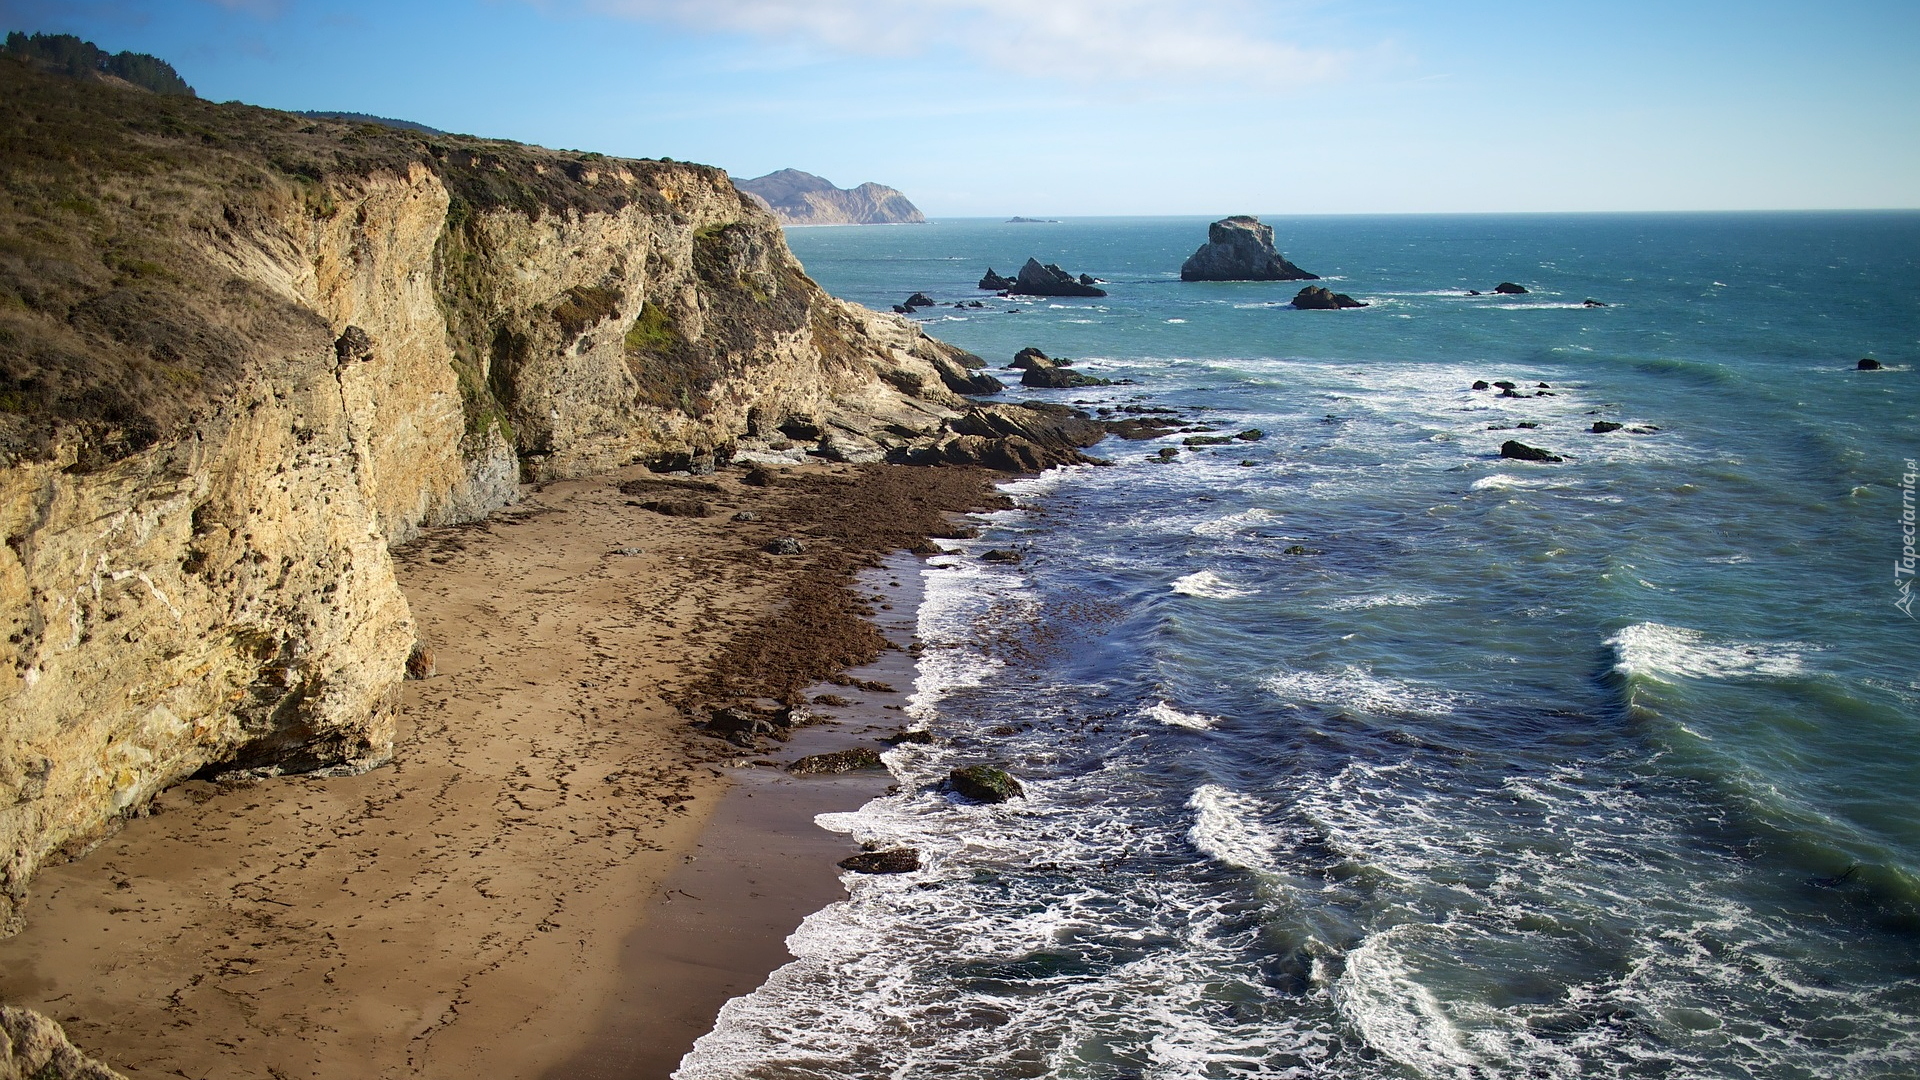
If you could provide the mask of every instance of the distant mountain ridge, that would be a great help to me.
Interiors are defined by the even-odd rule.
[[[735,181],[736,187],[769,208],[783,225],[871,224],[920,223],[925,221],[924,214],[898,190],[869,181],[851,189],[841,189],[821,177],[794,169],[783,169],[757,178]]]
[[[451,133],[411,121],[357,112],[314,110],[301,110],[293,114],[312,119],[322,119],[353,123],[368,123],[395,129],[431,135],[447,135]]]

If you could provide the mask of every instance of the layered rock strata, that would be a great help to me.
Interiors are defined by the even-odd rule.
[[[29,877],[45,859],[84,850],[167,786],[202,771],[366,770],[391,755],[396,694],[416,633],[387,552],[426,525],[472,520],[517,499],[518,486],[641,462],[702,469],[737,454],[1015,461],[1028,468],[1084,459],[1069,445],[959,431],[979,360],[925,336],[911,321],[834,301],[801,272],[772,217],[717,170],[342,123],[44,77],[0,62],[0,122],[13,134],[0,179],[0,515],[0,927],[15,927]]]

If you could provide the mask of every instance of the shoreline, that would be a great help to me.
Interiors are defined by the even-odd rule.
[[[25,931],[0,943],[0,1000],[60,1019],[77,1047],[130,1076],[416,1076],[667,1075],[727,998],[750,991],[787,959],[783,941],[800,919],[841,894],[831,854],[855,849],[812,823],[814,812],[855,807],[886,786],[887,774],[807,779],[736,761],[795,757],[873,739],[899,726],[881,701],[827,710],[847,719],[800,729],[791,743],[752,754],[690,728],[704,703],[786,696],[861,659],[912,663],[862,618],[878,613],[846,586],[852,571],[939,532],[939,512],[988,504],[992,474],[969,470],[806,465],[754,489],[732,468],[710,480],[656,477],[639,468],[545,486],[484,522],[436,529],[395,553],[395,566],[440,673],[404,686],[405,711],[392,763],[358,776],[180,784],[81,860],[45,869],[35,882]],[[671,891],[685,874],[762,873],[746,858],[779,837],[782,887],[692,909]],[[658,1001],[678,1002],[672,1047],[654,1039],[643,1063],[621,1071],[581,1072],[580,1059],[625,1037],[622,1018],[660,1015]],[[710,517],[669,517],[640,504],[688,493],[713,503]],[[677,941],[717,946],[745,936],[719,959],[668,962]],[[798,558],[764,554],[762,544],[784,534],[800,537],[812,553]],[[886,615],[911,627],[914,603]],[[635,992],[645,962],[656,992]]]

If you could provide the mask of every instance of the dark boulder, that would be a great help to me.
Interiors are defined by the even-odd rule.
[[[1516,440],[1508,440],[1502,444],[1500,454],[1502,458],[1531,462],[1556,463],[1563,461],[1562,458],[1542,449],[1526,445]]]
[[[1081,285],[1092,286],[1102,283],[1102,279],[1098,279],[1089,274],[1081,273],[1077,279]]]
[[[920,745],[931,745],[936,741],[932,732],[922,729],[909,730],[903,729],[881,740],[889,745],[915,744]]]
[[[1882,363],[1875,359],[1871,358],[1861,358],[1856,365],[1856,370],[1879,370],[1883,369]]]
[[[1503,281],[1495,287],[1494,292],[1503,295],[1521,295],[1526,294],[1530,291],[1517,283]]]
[[[1500,389],[1510,391],[1516,389],[1517,385],[1511,381],[1507,380],[1495,381],[1492,385]]]
[[[1182,440],[1183,445],[1190,447],[1201,446],[1226,445],[1235,442],[1235,437],[1229,436],[1216,436],[1199,435],[1188,437]]]
[[[853,872],[871,874],[890,874],[907,873],[919,870],[921,863],[918,851],[910,848],[899,848],[880,851],[864,852],[841,860],[837,865]]]
[[[805,546],[798,539],[791,537],[782,537],[774,540],[765,545],[764,550],[770,554],[784,556],[799,555],[805,552]]]
[[[1294,297],[1292,304],[1298,310],[1330,310],[1367,307],[1366,303],[1358,301],[1345,293],[1335,293],[1324,287],[1310,286],[1304,288]]]
[[[1590,433],[1603,434],[1619,430],[1624,426],[1620,423],[1607,421],[1595,421],[1590,428]]]
[[[1022,349],[1016,353],[1008,366],[1011,368],[1024,370],[1032,366],[1034,360],[1047,361],[1051,359],[1038,348],[1029,346]]]
[[[1235,439],[1246,442],[1261,441],[1265,436],[1265,432],[1256,428],[1243,430],[1234,436]]]
[[[1107,293],[1095,286],[1084,284],[1055,264],[1041,264],[1031,257],[1022,267],[1011,289],[1014,293],[1033,296],[1106,297]]]
[[[1016,283],[1015,279],[997,274],[992,268],[988,268],[985,274],[978,283],[978,289],[1002,292],[1012,289]]]
[[[1051,360],[1034,360],[1022,375],[1021,384],[1028,388],[1062,389],[1111,385],[1111,380],[1086,375],[1061,366]]]
[[[1178,427],[1178,423],[1161,417],[1133,417],[1122,420],[1105,422],[1107,430],[1115,436],[1131,441],[1141,441],[1163,437]]]
[[[336,358],[342,366],[352,363],[370,361],[374,358],[373,345],[370,337],[365,330],[358,326],[350,325],[340,334],[335,343]]]
[[[984,553],[981,557],[984,562],[1011,564],[1022,561],[1023,556],[1020,551],[1012,549],[993,549]]]
[[[750,486],[763,487],[771,487],[777,485],[778,479],[774,473],[763,465],[757,463],[749,467],[742,479],[742,483]]]
[[[902,304],[893,304],[892,311],[897,314],[908,315],[912,314],[912,309]]]
[[[915,291],[902,305],[910,309],[915,308],[937,306],[937,302],[922,292]]]
[[[1602,308],[1610,306],[1606,303],[1589,298],[1583,301],[1583,306],[1589,308]]]
[[[977,802],[998,803],[1024,795],[1024,789],[1019,782],[1003,770],[991,766],[977,765],[951,770],[946,786],[949,790],[963,797]]]
[[[1484,380],[1476,380],[1472,385],[1471,389],[1477,391],[1490,389],[1490,384]]]
[[[1212,223],[1209,227],[1209,239],[1181,266],[1182,281],[1220,281],[1263,280],[1267,281],[1318,280],[1318,276],[1308,272],[1289,262],[1274,249],[1272,228],[1250,216],[1232,216]]]
[[[433,677],[436,672],[435,656],[433,650],[422,642],[416,642],[412,647],[405,665],[406,679],[423,680]]]
[[[827,775],[858,771],[882,770],[885,766],[877,751],[862,747],[803,757],[786,766],[786,771],[800,775]]]

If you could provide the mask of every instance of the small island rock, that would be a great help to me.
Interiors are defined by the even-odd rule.
[[[1330,310],[1367,307],[1367,303],[1358,301],[1345,293],[1335,293],[1324,287],[1309,286],[1302,289],[1292,301],[1293,306],[1300,310]]]
[[[1000,275],[990,267],[978,283],[978,288],[993,291],[1005,291],[1013,288],[1016,283],[1014,279]]]
[[[1856,365],[1856,370],[1866,371],[1867,370],[1879,370],[1883,369],[1883,365],[1878,360],[1871,358],[1861,358]]]
[[[1527,445],[1515,440],[1508,440],[1502,444],[1500,454],[1502,458],[1532,462],[1551,463],[1560,463],[1563,459],[1545,450]]]
[[[1024,295],[1039,296],[1103,297],[1109,294],[1095,286],[1084,284],[1056,264],[1040,264],[1035,258],[1029,258],[1020,271],[1012,288],[1013,292]]]
[[[1253,216],[1230,216],[1209,225],[1209,239],[1181,266],[1182,281],[1301,280],[1318,280],[1318,276],[1304,270],[1288,261],[1274,249],[1272,228]]]
[[[1498,294],[1509,295],[1521,295],[1526,294],[1530,291],[1522,286],[1513,282],[1503,281],[1495,287],[1494,292]]]

